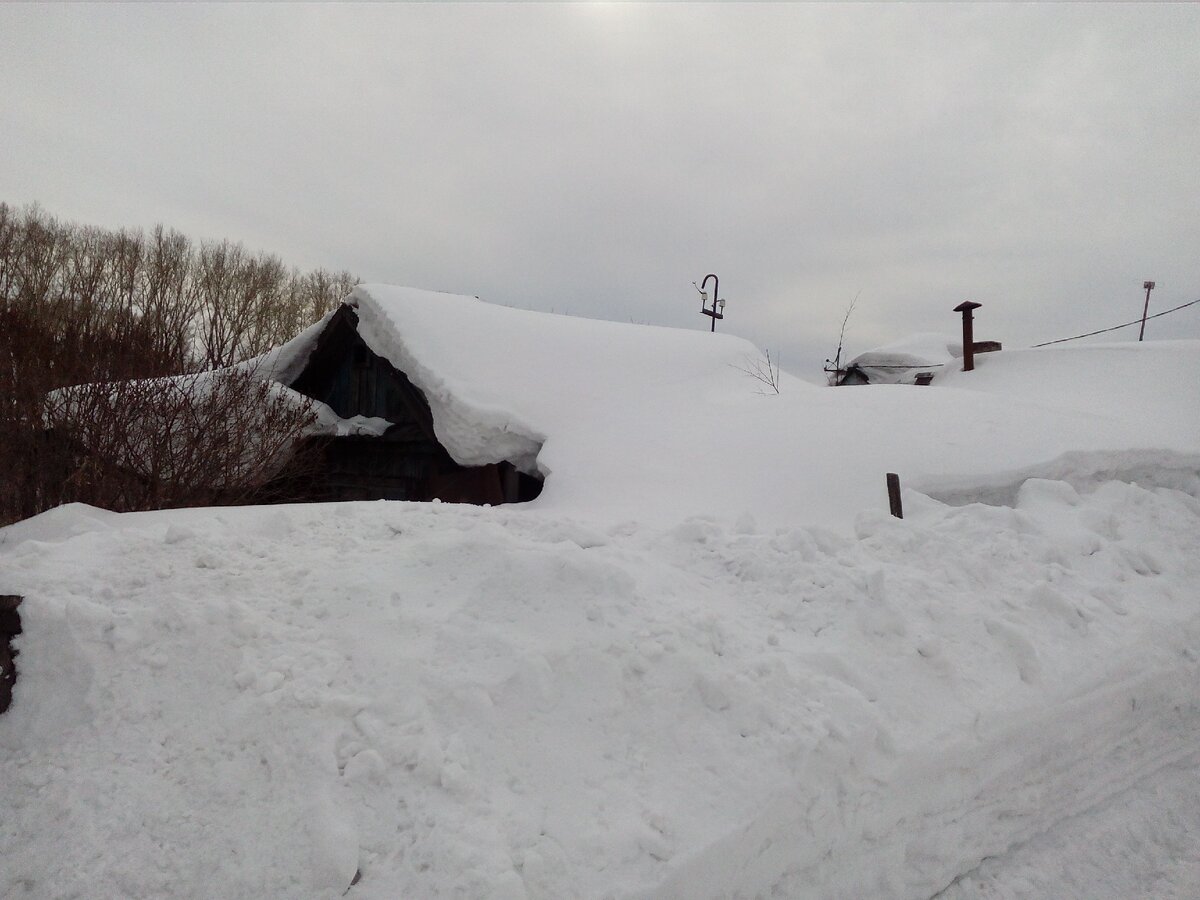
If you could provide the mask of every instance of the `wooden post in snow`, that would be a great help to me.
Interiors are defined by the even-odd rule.
[[[903,514],[900,490],[900,483],[898,474],[894,473],[886,473],[886,479],[891,515],[897,518],[903,519]]]

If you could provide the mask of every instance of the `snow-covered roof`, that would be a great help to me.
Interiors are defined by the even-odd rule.
[[[779,395],[769,394],[744,370],[762,357],[757,347],[733,335],[600,321],[503,307],[468,297],[386,285],[361,285],[347,300],[359,317],[359,332],[372,349],[406,374],[428,399],[438,438],[458,462],[471,465],[506,460],[548,476],[537,506],[604,518],[651,514],[665,521],[715,511],[779,522],[811,521],[848,526],[857,510],[880,503],[885,472],[897,471],[905,484],[933,491],[1002,490],[1028,476],[1113,470],[1131,450],[1153,450],[1167,466],[1195,467],[1200,448],[1200,341],[1080,346],[990,353],[976,358],[976,372],[959,372],[952,338],[924,334],[875,352],[946,363],[929,389],[882,385],[854,391],[830,391],[781,372]],[[278,377],[285,381],[299,373],[320,332],[320,322],[270,357]]]
[[[674,426],[668,413],[687,394],[692,404],[706,405],[706,399],[724,391],[741,393],[747,378],[739,369],[760,355],[751,343],[731,335],[586,319],[494,305],[472,297],[385,285],[361,285],[344,302],[358,314],[358,331],[370,348],[408,376],[424,394],[432,410],[436,436],[460,465],[480,465],[507,460],[528,471],[550,472],[555,468],[559,443],[586,444],[598,452],[612,451],[621,466],[630,466],[637,443]],[[300,373],[328,317],[276,351],[268,361],[278,379],[287,383]]]
[[[920,333],[867,351],[854,358],[847,366],[848,370],[858,369],[873,384],[913,384],[921,371],[940,374],[942,370],[958,364],[962,356],[962,341],[949,336],[935,333]]]

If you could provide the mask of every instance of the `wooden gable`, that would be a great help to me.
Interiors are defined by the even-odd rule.
[[[301,455],[304,464],[285,475],[284,495],[300,499],[339,500],[385,499],[499,504],[533,499],[541,491],[541,481],[518,471],[508,462],[475,467],[460,466],[437,440],[430,408],[422,392],[403,373],[368,347],[357,331],[357,316],[351,308],[342,306],[319,336],[305,367],[289,387],[330,406],[341,417],[381,417],[393,424],[380,436],[357,435],[327,438]]]

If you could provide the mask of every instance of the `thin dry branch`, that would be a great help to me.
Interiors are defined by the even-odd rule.
[[[734,366],[734,368],[753,378],[766,387],[755,392],[762,395],[775,394],[780,394],[780,371],[777,359],[772,361],[770,350],[765,350],[763,357],[756,359],[748,358],[743,366]]]
[[[841,358],[843,349],[844,339],[848,321],[854,309],[861,294],[861,289],[854,296],[846,311],[840,328],[837,349],[833,360],[826,358],[826,371],[830,373],[830,384],[836,384],[841,371]]]

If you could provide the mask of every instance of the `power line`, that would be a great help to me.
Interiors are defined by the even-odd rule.
[[[1140,318],[1131,322],[1075,336],[1033,345],[1034,348],[1047,346],[1105,333],[1138,324],[1144,320]],[[1200,303],[1200,298],[1165,311],[1146,317],[1146,320],[1157,318],[1191,306]]]
[[[926,369],[944,366],[944,363],[928,363],[917,365],[881,364],[868,362],[858,364],[858,367],[863,368],[888,369]]]

